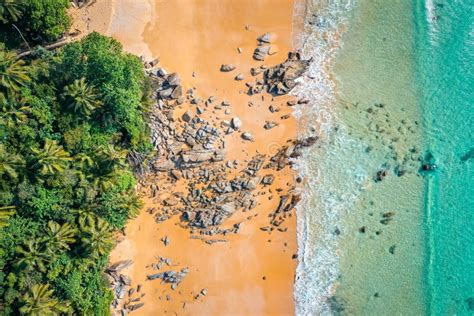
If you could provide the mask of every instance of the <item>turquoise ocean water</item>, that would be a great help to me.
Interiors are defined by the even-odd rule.
[[[307,75],[293,93],[314,101],[298,109],[297,115],[303,124],[302,134],[317,133],[321,138],[320,145],[310,149],[298,167],[308,180],[303,204],[298,211],[298,237],[301,261],[298,267],[295,289],[296,313],[302,315],[333,314],[367,315],[474,315],[474,191],[473,187],[474,135],[474,1],[422,1],[394,0],[312,1],[297,4],[294,15],[306,18],[304,32],[295,39],[304,56],[314,61]],[[434,171],[422,171],[422,165],[428,163],[437,167]]]

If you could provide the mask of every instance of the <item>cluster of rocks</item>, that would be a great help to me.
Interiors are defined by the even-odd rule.
[[[258,47],[254,50],[253,57],[254,59],[260,61],[264,61],[267,56],[276,54],[278,51],[276,46],[271,44],[273,41],[273,36],[269,33],[265,33],[257,38]]]
[[[265,169],[275,169],[277,172],[289,165],[292,166],[292,160],[301,156],[303,148],[309,147],[313,145],[317,142],[318,138],[319,137],[311,136],[306,138],[298,140],[292,141],[288,146],[283,146],[270,158],[268,163],[265,165]]]
[[[216,111],[231,105],[226,100],[216,104],[216,98],[212,96],[205,101],[195,96],[193,89],[188,90],[184,98],[178,74],[167,74],[163,68],[155,68],[159,61],[144,63],[153,83],[156,103],[151,112],[150,126],[152,131],[152,140],[158,154],[152,159],[152,169],[158,176],[167,175],[171,183],[178,181],[184,181],[186,192],[175,192],[170,196],[158,196],[159,189],[154,184],[150,185],[151,197],[158,198],[157,202],[162,205],[160,209],[151,208],[147,211],[154,215],[158,223],[177,215],[181,218],[183,224],[194,232],[206,236],[221,234],[237,233],[241,225],[223,229],[217,228],[238,210],[249,211],[257,206],[255,189],[260,185],[264,187],[272,184],[275,178],[271,173],[261,177],[258,173],[264,166],[279,171],[291,163],[290,159],[298,156],[301,148],[313,144],[315,139],[298,140],[283,148],[265,164],[266,157],[260,154],[252,158],[240,173],[236,176],[228,178],[228,170],[237,168],[238,162],[225,161],[225,145],[224,136],[240,131],[242,140],[253,141],[253,136],[248,132],[242,130],[242,121],[236,116],[227,121],[221,121],[220,127],[212,125],[200,116],[212,104]],[[272,90],[274,85],[283,84],[285,88],[278,88],[278,94],[287,93],[293,86],[293,81],[305,71],[309,61],[303,61],[298,53],[290,53],[287,61],[269,69],[264,65],[250,70],[253,76],[263,75],[263,78],[257,78],[255,84],[246,84],[251,94]],[[174,115],[175,106],[188,102],[192,105],[178,119]],[[271,42],[271,35],[267,33],[258,38],[259,47],[268,47]],[[220,70],[224,72],[231,72],[237,69],[233,64],[222,64]],[[267,129],[275,128],[279,124],[274,121],[266,121],[263,127]],[[300,100],[288,105],[309,102],[306,100]],[[271,106],[271,112],[277,112],[278,108]],[[275,214],[287,213],[278,209]]]
[[[256,172],[262,167],[263,161],[256,169],[255,164],[255,158],[250,161],[244,171],[236,176],[229,179],[226,172],[229,167],[223,163],[219,167],[209,168],[206,167],[194,170],[193,177],[187,183],[188,193],[180,195],[180,204],[175,206],[175,212],[181,213],[181,217],[190,227],[194,228],[203,229],[202,233],[210,235],[223,232],[218,230],[207,230],[210,228],[221,225],[224,221],[239,209],[245,211],[253,209],[256,205],[255,197],[252,193],[260,182],[260,178],[256,176]],[[234,232],[238,232],[238,226],[225,233]],[[188,172],[186,177],[190,178]]]
[[[238,133],[243,141],[254,141],[253,135],[244,129],[240,117],[230,116],[230,103],[224,100],[219,103],[214,95],[203,100],[195,94],[195,89],[184,90],[179,76],[175,73],[168,74],[165,69],[158,67],[159,60],[143,61],[147,73],[151,81],[153,103],[149,117],[152,143],[155,149],[153,157],[147,160],[147,172],[140,182],[157,206],[147,210],[158,223],[175,216],[180,218],[179,225],[190,230],[192,236],[208,244],[228,241],[220,237],[238,233],[244,221],[252,219],[259,214],[250,214],[245,218],[224,228],[224,224],[233,214],[252,210],[257,206],[258,196],[270,193],[269,200],[274,198],[273,185],[275,181],[275,173],[290,165],[291,159],[299,157],[303,148],[313,145],[317,139],[313,137],[290,142],[272,156],[258,154],[243,162],[225,159],[226,142],[225,136]],[[286,61],[273,67],[261,65],[250,70],[251,75],[255,78],[255,83],[245,82],[249,95],[267,92],[275,95],[286,94],[296,85],[295,80],[305,72],[310,62],[301,59],[300,53],[290,53]],[[145,305],[140,300],[144,295],[141,291],[141,286],[131,287],[132,280],[119,271],[130,265],[132,261],[123,261],[110,266],[107,271],[115,296],[113,307],[123,315]],[[282,188],[277,188],[278,206],[269,216],[270,226],[260,228],[265,231],[286,231],[282,224],[292,214],[296,204],[300,201],[300,196]],[[147,267],[160,272],[147,275],[148,280],[160,280],[175,290],[186,276],[189,269],[160,271],[166,266],[171,267],[171,259],[159,257],[157,262]],[[272,45],[272,34],[266,33],[257,39],[258,45],[254,52],[253,58],[262,62],[269,55],[276,53],[276,46]],[[222,64],[219,71],[233,74],[235,81],[245,80],[244,74],[236,71],[237,67],[232,64]],[[204,113],[208,111],[224,111],[230,119],[217,122]],[[268,120],[261,124],[266,131],[279,126],[276,120]],[[287,101],[288,106],[307,103],[307,100]],[[268,109],[273,113],[279,112],[281,108],[272,104]],[[193,298],[198,299],[207,294],[207,289],[203,289]],[[166,235],[161,240],[166,247],[171,243]],[[286,119],[290,115],[282,115],[281,120]]]
[[[114,295],[114,299],[112,303],[112,308],[121,316],[127,315],[128,312],[136,310],[144,306],[144,303],[139,301],[146,295],[141,292],[142,287],[139,283],[136,287],[132,287],[132,281],[130,277],[124,274],[120,273],[120,271],[130,266],[134,262],[131,260],[123,260],[110,265],[106,271],[106,275],[113,290]]]
[[[150,116],[151,138],[157,153],[152,160],[152,171],[169,171],[178,168],[182,169],[195,167],[203,163],[210,163],[224,160],[222,136],[223,132],[199,116],[199,106],[196,114],[191,110],[186,111],[178,122],[174,119],[172,109],[164,109],[159,106],[159,101],[152,109]]]
[[[154,97],[163,100],[179,100],[178,103],[184,102],[183,98],[183,89],[180,83],[180,79],[179,75],[175,73],[169,74],[162,68],[156,68],[156,69],[149,71],[153,77],[155,86],[158,86],[154,93]]]
[[[391,112],[386,104],[380,102],[374,103],[368,103],[357,102],[346,104],[345,109],[358,115],[357,122],[367,126],[367,131],[362,135],[351,135],[360,139],[369,144],[366,148],[366,153],[371,154],[375,149],[379,154],[384,153],[384,161],[378,169],[374,170],[373,181],[380,182],[388,176],[393,175],[401,177],[407,174],[428,171],[434,171],[436,167],[435,163],[431,159],[427,159],[428,153],[424,158],[419,147],[419,122],[411,120],[411,113],[405,113],[403,106],[399,108],[400,113],[396,117],[392,117]]]
[[[275,95],[281,95],[286,94],[293,89],[296,84],[295,80],[301,76],[307,69],[312,61],[313,60],[302,60],[300,52],[290,52],[286,61],[273,67],[267,69],[264,73],[264,81],[268,92]]]
[[[269,215],[270,219],[270,224],[273,226],[272,229],[276,227],[280,231],[286,231],[286,228],[282,229],[280,226],[284,223],[285,219],[292,216],[291,212],[300,201],[302,197],[298,194],[288,194],[280,197],[280,200],[277,209]]]
[[[177,287],[182,281],[186,276],[188,274],[189,270],[188,268],[183,268],[182,270],[176,271],[171,270],[163,272],[147,275],[147,279],[149,280],[153,280],[160,279],[162,284],[171,284],[171,290],[175,290]]]

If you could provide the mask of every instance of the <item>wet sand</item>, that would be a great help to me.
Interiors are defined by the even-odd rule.
[[[274,32],[279,52],[265,60],[264,64],[273,65],[285,60],[287,52],[292,50],[292,24],[293,0],[264,0],[150,1],[114,0],[112,4],[111,21],[106,33],[119,40],[126,50],[149,59],[159,57],[161,66],[169,72],[178,72],[184,89],[196,88],[195,94],[205,100],[212,95],[219,101],[230,101],[231,115],[208,111],[201,117],[215,122],[237,116],[243,121],[242,130],[252,133],[255,142],[244,142],[237,133],[226,137],[226,160],[238,159],[240,171],[246,161],[257,153],[272,155],[290,140],[296,138],[296,123],[294,119],[280,120],[280,116],[291,113],[291,108],[286,106],[287,96],[271,98],[269,94],[247,95],[244,83],[255,79],[249,73],[250,67],[263,64],[252,59],[257,37],[266,32]],[[255,214],[252,220],[243,222],[239,234],[225,237],[228,241],[209,245],[197,239],[190,239],[188,230],[176,225],[177,217],[159,224],[155,223],[153,216],[144,211],[126,226],[126,235],[112,253],[111,262],[132,258],[135,264],[121,272],[132,277],[132,285],[142,284],[145,295],[141,300],[146,305],[132,314],[139,315],[187,314],[198,315],[289,315],[294,313],[293,282],[297,261],[291,258],[297,252],[295,215],[286,220],[287,232],[263,232],[260,227],[269,226],[268,214],[277,208],[279,199],[275,189],[292,190],[295,173],[288,167],[277,173],[275,181],[257,197],[258,206],[250,212],[237,212],[223,226],[228,226]],[[146,275],[159,272],[148,267],[153,263],[158,263],[157,256],[171,258],[174,271],[188,266],[189,272],[185,279],[173,292],[167,284],[161,285],[159,280],[146,281]],[[231,63],[238,67],[231,73],[219,72],[220,64]],[[266,120],[279,122],[279,126],[269,130],[262,128]],[[145,208],[160,207],[151,199],[144,197]],[[282,107],[280,112],[272,113],[267,109],[271,104]],[[195,301],[194,297],[205,287],[208,294]],[[246,80],[236,81],[232,78],[239,73],[244,74]],[[187,109],[184,105],[176,109],[175,115],[179,116]],[[171,242],[167,247],[159,240],[167,235]],[[165,188],[161,193],[165,194],[168,187],[157,180],[158,187]],[[247,106],[249,101],[253,101],[254,107]],[[244,51],[239,55],[238,46]]]

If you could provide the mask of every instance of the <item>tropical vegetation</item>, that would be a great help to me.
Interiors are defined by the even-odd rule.
[[[19,45],[23,40],[18,32],[18,29],[27,40],[36,43],[43,43],[57,40],[67,32],[71,24],[71,19],[68,15],[67,11],[70,5],[70,0],[0,0],[0,40],[9,45]]]
[[[122,229],[129,218],[136,215],[141,206],[140,200],[135,193],[136,177],[129,163],[130,154],[145,154],[150,150],[149,133],[144,115],[149,99],[142,63],[137,57],[123,52],[121,45],[113,39],[93,33],[78,42],[72,43],[54,52],[40,50],[32,59],[22,60],[14,53],[0,48],[0,315],[107,315],[113,297],[104,274],[110,252],[114,245],[114,233]],[[64,1],[31,0],[27,1],[0,0],[0,21],[20,21],[26,16],[31,17],[30,8],[49,10],[53,2],[58,5]],[[42,29],[50,30],[50,26],[37,26]],[[47,37],[50,31],[41,31]]]

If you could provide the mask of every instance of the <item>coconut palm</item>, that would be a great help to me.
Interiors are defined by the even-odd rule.
[[[44,245],[36,240],[29,240],[24,244],[16,248],[17,253],[19,258],[16,264],[20,267],[29,270],[37,269],[41,271],[45,271],[45,264],[49,262],[52,256],[44,249]]]
[[[53,290],[49,289],[49,284],[36,284],[31,287],[30,291],[23,295],[21,300],[22,306],[19,311],[24,315],[39,316],[49,316],[60,315],[71,312],[71,308],[68,302],[64,300],[60,301],[53,296]]]
[[[13,91],[17,91],[19,87],[24,85],[28,83],[30,79],[28,75],[29,67],[25,65],[24,61],[20,59],[17,59],[14,53],[2,51],[0,49],[0,88],[2,88],[8,92],[9,90]]]
[[[84,223],[92,221],[96,217],[96,213],[93,210],[89,209],[80,209],[76,210],[73,210],[73,212],[77,214],[80,222],[84,222]]]
[[[103,192],[107,190],[112,188],[117,182],[117,179],[114,172],[109,172],[111,173],[99,174],[95,175],[91,174],[87,176],[91,183],[93,188],[98,191],[102,191]]]
[[[8,220],[15,212],[15,206],[4,206],[0,207],[0,228],[2,228],[8,226]]]
[[[86,251],[94,256],[99,256],[104,254],[111,250],[113,246],[114,242],[112,233],[110,228],[107,222],[100,218],[90,218],[88,221],[83,218],[79,218],[79,222],[82,233],[81,241]]]
[[[66,250],[70,248],[69,244],[71,244],[75,242],[76,229],[69,224],[70,223],[65,223],[61,225],[53,221],[49,221],[47,226],[46,233],[46,243],[48,251],[52,251],[53,252]]]
[[[143,204],[139,197],[135,195],[124,195],[123,198],[123,203],[120,205],[124,208],[128,209],[129,217],[132,218],[138,216],[143,205]]]
[[[111,144],[106,145],[108,146],[100,146],[97,152],[101,159],[103,170],[111,171],[117,168],[123,167],[127,166],[126,159],[128,151],[117,148]]]
[[[62,96],[66,102],[69,109],[76,113],[81,114],[85,116],[90,116],[94,110],[102,105],[102,103],[99,99],[93,87],[89,86],[86,82],[84,77],[78,80],[75,80],[72,84],[65,86]]]
[[[0,0],[0,22],[4,23],[13,22],[17,21],[21,16],[22,14],[21,9],[22,11],[22,6],[21,8],[22,3],[20,1],[16,0]]]
[[[13,94],[9,94],[6,96],[0,92],[0,115],[1,123],[9,127],[14,127],[18,124],[27,123],[28,119],[28,115],[31,111],[31,107],[28,106],[25,99],[17,100]]]
[[[68,165],[68,164],[72,159],[69,154],[69,153],[64,150],[62,146],[58,145],[56,141],[46,139],[43,149],[39,149],[33,148],[31,149],[35,156],[36,163],[32,166],[40,170],[40,174],[45,175],[52,175],[59,172],[63,172]]]
[[[79,169],[83,169],[92,167],[94,164],[94,160],[88,155],[84,153],[78,153],[78,154],[74,156],[74,163]]]
[[[18,176],[17,170],[24,166],[24,161],[20,155],[8,153],[4,145],[5,144],[0,144],[0,176],[7,175],[11,179],[17,180]]]

